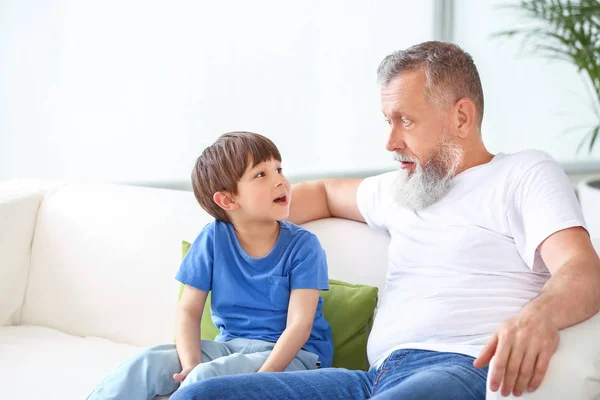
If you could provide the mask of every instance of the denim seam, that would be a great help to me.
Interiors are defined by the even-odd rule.
[[[399,359],[393,367],[389,369],[385,369],[385,361],[384,361],[381,372],[379,373],[373,384],[372,396],[373,395],[374,396],[376,392],[377,388],[377,386],[382,377],[389,372],[397,368],[400,363],[407,357],[410,352],[409,348],[404,355]]]
[[[250,354],[255,352],[253,350],[254,342],[253,340],[248,340],[248,341],[244,347],[239,350],[239,353],[242,354]]]

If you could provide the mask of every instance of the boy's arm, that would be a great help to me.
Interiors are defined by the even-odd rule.
[[[182,371],[178,374],[174,374],[173,378],[178,381],[182,382],[193,368],[201,363],[200,322],[208,293],[185,284],[183,293],[178,305],[176,324],[176,345],[178,354],[182,367]]]
[[[319,289],[296,289],[291,291],[288,312],[286,328],[278,340],[272,352],[258,372],[280,372],[285,370],[308,340],[310,336],[320,295]]]

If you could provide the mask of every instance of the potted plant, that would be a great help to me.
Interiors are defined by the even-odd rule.
[[[524,44],[545,57],[567,61],[575,66],[581,74],[589,90],[597,122],[587,133],[579,145],[578,152],[585,146],[590,153],[597,143],[600,130],[600,0],[521,0],[518,4],[507,6],[525,14],[531,24],[526,27],[509,30],[498,33],[499,36],[518,36],[524,38]],[[578,186],[578,195],[591,236],[600,237],[600,176],[582,181]]]

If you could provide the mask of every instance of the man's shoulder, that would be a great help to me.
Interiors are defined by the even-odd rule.
[[[492,168],[495,169],[495,176],[499,178],[503,177],[509,182],[519,181],[531,171],[542,165],[557,164],[553,157],[544,151],[534,150],[526,150],[508,154],[502,153],[497,154],[492,164]]]
[[[382,183],[390,184],[397,180],[399,173],[398,169],[394,170],[375,175],[365,178],[361,183],[365,181],[376,181]]]
[[[556,162],[550,154],[540,150],[525,150],[509,154],[499,153],[501,163],[514,169],[518,169],[525,171],[530,169],[542,163],[549,162],[554,163]]]
[[[380,174],[367,177],[361,182],[359,187],[359,191],[374,192],[381,194],[389,192],[390,188],[396,184],[400,184],[404,181],[398,179],[399,175],[399,170],[394,170],[386,172]]]

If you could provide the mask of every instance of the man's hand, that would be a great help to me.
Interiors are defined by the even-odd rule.
[[[489,340],[474,363],[475,367],[480,368],[489,364],[491,360],[495,355],[490,383],[491,390],[495,392],[501,387],[501,393],[504,397],[509,395],[520,396],[526,391],[532,392],[539,387],[547,371],[551,357],[556,351],[559,341],[559,330],[553,323],[549,315],[543,313],[539,310],[524,308],[520,313],[503,323]]]
[[[194,368],[185,368],[179,373],[177,373],[173,375],[173,379],[181,383],[182,382],[184,381],[187,376],[193,369]]]

